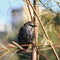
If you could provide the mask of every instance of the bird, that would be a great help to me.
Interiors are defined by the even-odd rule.
[[[26,22],[19,30],[18,36],[17,41],[18,39],[18,44],[21,45],[22,47],[23,48],[26,50],[28,47],[29,46],[22,46],[23,45],[29,44],[28,45],[30,44],[35,45],[33,44],[34,34],[34,28],[37,27],[35,24],[30,21]]]

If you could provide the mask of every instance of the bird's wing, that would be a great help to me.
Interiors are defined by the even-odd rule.
[[[26,38],[26,28],[25,27],[21,27],[18,35],[18,39],[21,40],[25,38]]]

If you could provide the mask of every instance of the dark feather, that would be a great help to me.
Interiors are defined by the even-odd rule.
[[[35,25],[31,22],[30,21],[26,23],[20,28],[18,36],[18,44],[23,45],[32,43],[34,38],[34,29]],[[27,46],[22,47],[25,49],[26,49],[29,47]]]

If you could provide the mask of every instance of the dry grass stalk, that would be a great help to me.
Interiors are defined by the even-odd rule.
[[[10,53],[9,49],[8,51],[1,55],[0,58],[1,58],[8,54],[9,53]]]

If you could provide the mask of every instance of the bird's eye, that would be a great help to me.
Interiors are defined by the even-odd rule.
[[[32,26],[31,24],[30,26]]]
[[[35,25],[29,25],[33,27]]]

